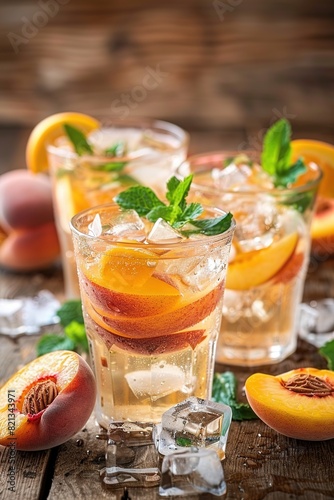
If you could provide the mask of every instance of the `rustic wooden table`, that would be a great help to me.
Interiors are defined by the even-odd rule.
[[[224,464],[227,487],[226,499],[267,500],[295,499],[322,500],[334,498],[334,440],[319,442],[299,441],[279,435],[258,420],[239,422],[232,422]],[[7,477],[9,462],[9,452],[7,448],[0,447],[0,498],[4,500],[20,499],[31,500],[50,500],[108,498],[114,500],[120,500],[124,494],[123,490],[108,490],[101,484],[98,471],[104,466],[104,442],[95,438],[97,430],[92,417],[83,430],[65,444],[56,448],[40,452],[16,452],[16,493],[8,490]],[[25,275],[0,271],[0,293],[34,295],[38,290],[47,289],[54,293],[61,302],[64,298],[62,273],[59,265],[45,272]],[[0,336],[0,385],[4,382],[20,367],[36,357],[36,343],[39,336],[22,336],[16,339]],[[334,296],[334,258],[324,254],[311,258],[304,294],[304,301]],[[326,367],[325,361],[310,344],[300,340],[297,351],[285,361],[262,370],[275,375],[294,368],[303,366]],[[159,498],[157,488],[145,489],[128,489],[132,500],[153,500]],[[233,369],[242,387],[244,380],[255,370]],[[209,495],[188,497],[192,500],[215,498]],[[219,365],[216,371],[224,371],[228,367]]]

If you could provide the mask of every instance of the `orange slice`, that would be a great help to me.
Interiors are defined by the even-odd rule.
[[[313,162],[317,164],[323,171],[323,177],[319,189],[319,195],[325,197],[334,198],[334,145],[324,142],[313,140],[301,139],[291,141],[292,151],[292,157],[294,161],[299,157],[302,157],[306,163]]]
[[[34,173],[43,172],[48,171],[48,166],[46,146],[53,143],[58,138],[64,135],[63,124],[68,123],[80,129],[83,133],[87,133],[99,127],[100,123],[95,118],[81,113],[71,112],[62,112],[50,116],[38,123],[31,133],[26,146],[26,161],[28,169]]]
[[[250,254],[251,255],[244,254],[244,258],[230,262],[228,268],[226,284],[226,288],[234,290],[245,290],[263,284],[275,275],[279,271],[292,255],[296,247],[298,240],[298,232],[293,232],[273,244],[269,247]]]

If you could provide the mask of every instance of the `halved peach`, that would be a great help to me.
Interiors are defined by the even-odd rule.
[[[221,283],[205,295],[194,297],[192,301],[188,298],[187,302],[180,302],[178,308],[162,313],[151,316],[141,317],[129,317],[109,311],[98,309],[91,304],[90,301],[83,299],[87,312],[96,323],[106,330],[124,337],[140,339],[172,334],[191,327],[204,319],[214,310],[222,296],[223,292],[223,283]]]
[[[279,271],[292,255],[295,250],[298,240],[298,233],[294,232],[285,236],[278,241],[274,243],[269,247],[255,252],[246,253],[229,263],[226,284],[226,288],[234,290],[245,290],[263,284],[275,275]]]
[[[246,394],[249,404],[261,420],[279,433],[292,438],[315,441],[326,440],[334,438],[334,371],[320,370],[313,368],[300,368],[275,376],[259,373],[252,374],[246,381],[245,386]]]
[[[9,446],[14,443],[17,450],[31,451],[47,449],[60,445],[69,439],[85,425],[94,407],[96,395],[96,388],[94,376],[88,364],[77,353],[69,351],[55,351],[34,360],[18,371],[0,390],[0,445]]]

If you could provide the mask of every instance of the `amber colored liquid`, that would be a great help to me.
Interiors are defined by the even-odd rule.
[[[96,414],[99,425],[106,427],[112,421],[133,421],[158,422],[166,409],[192,395],[203,398],[210,397],[215,353],[215,346],[221,319],[223,284],[221,271],[200,290],[191,285],[186,285],[177,273],[177,261],[173,274],[162,274],[158,271],[164,259],[155,257],[156,272],[152,275],[151,261],[126,255],[131,262],[127,264],[118,248],[107,260],[89,265],[80,274],[80,282],[85,314],[85,322],[97,381],[98,395]],[[188,265],[193,257],[188,257]]]

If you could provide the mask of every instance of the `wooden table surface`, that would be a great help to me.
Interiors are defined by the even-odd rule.
[[[232,422],[228,442],[224,467],[227,489],[226,499],[263,500],[299,499],[322,500],[334,498],[334,440],[322,442],[299,441],[279,435],[259,420],[239,422]],[[0,446],[0,498],[4,500],[14,499],[35,500],[61,500],[106,498],[114,500],[122,500],[123,490],[109,490],[102,485],[99,476],[99,471],[104,465],[104,442],[95,438],[98,429],[92,417],[84,429],[66,443],[56,448],[40,452],[16,452],[16,493],[8,491],[7,476],[9,464],[9,450]],[[61,267],[56,265],[46,271],[33,274],[13,274],[0,269],[0,296],[4,291],[32,295],[45,288],[54,293],[61,302],[64,298]],[[36,343],[39,336],[21,336],[15,340],[0,335],[0,384],[4,383],[17,369],[36,357]],[[334,257],[323,254],[311,258],[304,294],[304,301],[334,296]],[[310,366],[321,368],[326,367],[325,361],[309,343],[299,340],[297,352],[281,363],[260,369],[269,373],[278,374],[297,367]],[[160,498],[156,488],[144,489],[128,489],[132,500],[152,500]],[[241,388],[247,376],[256,370],[232,368],[238,378]],[[216,498],[210,495],[194,495],[190,500]],[[224,371],[229,367],[217,365],[217,371]]]

